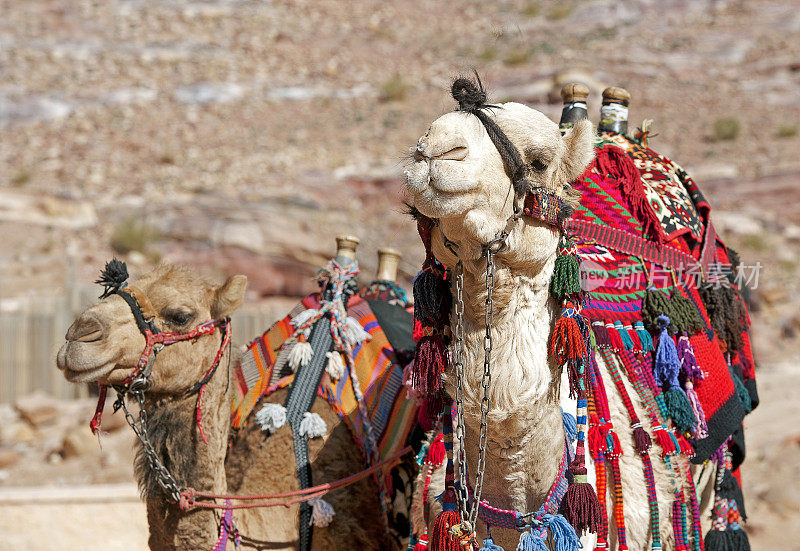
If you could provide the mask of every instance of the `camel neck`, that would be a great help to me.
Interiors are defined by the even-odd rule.
[[[496,267],[492,335],[490,403],[487,431],[486,465],[483,496],[494,506],[522,511],[533,511],[542,504],[555,477],[563,451],[564,434],[559,399],[560,375],[548,354],[548,342],[559,307],[549,296],[549,283],[554,269],[555,255],[553,250],[553,255],[545,260],[538,270],[522,270],[505,264],[499,258]],[[473,478],[477,468],[478,444],[480,425],[481,379],[484,368],[484,338],[485,264],[465,272],[464,295],[468,297],[465,312],[465,378],[464,383],[465,441],[469,471]],[[448,389],[454,397],[454,382],[452,375],[448,381]]]
[[[226,351],[216,372],[205,388],[202,401],[202,424],[208,443],[202,441],[196,418],[197,393],[188,396],[161,398],[155,396],[147,400],[145,406],[148,413],[148,435],[162,462],[180,486],[224,494],[227,488],[224,466],[230,425],[230,395],[232,388],[230,384]],[[182,512],[177,505],[167,502],[140,444],[137,453],[135,469],[140,488],[147,504],[151,549],[195,549],[205,546],[216,537],[217,525],[213,511]]]

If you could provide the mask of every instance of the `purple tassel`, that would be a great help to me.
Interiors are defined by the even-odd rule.
[[[708,427],[704,412],[698,397],[691,381],[687,380],[685,384],[685,391],[693,412],[696,421],[692,435],[696,440],[705,439],[708,435]]]
[[[675,344],[668,331],[670,320],[667,316],[658,316],[660,330],[659,339],[656,354],[654,370],[655,378],[659,385],[666,385],[672,387],[679,385],[678,378],[681,366],[680,362]]]
[[[569,486],[561,504],[560,512],[575,529],[576,533],[580,535],[587,532],[597,533],[601,522],[600,504],[595,491],[591,484],[586,481],[586,475],[574,475],[575,481]]]
[[[641,455],[647,454],[652,444],[650,436],[642,426],[641,423],[635,423],[633,433],[634,446],[637,452]]]
[[[596,321],[592,323],[592,329],[594,333],[595,337],[596,345],[599,347],[610,347],[611,343],[608,332],[603,322]]]
[[[705,379],[705,374],[699,366],[692,346],[688,337],[684,335],[678,338],[677,345],[677,354],[680,360],[684,376],[689,380],[696,381]]]

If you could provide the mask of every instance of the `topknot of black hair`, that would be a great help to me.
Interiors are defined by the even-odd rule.
[[[104,298],[124,287],[129,276],[128,273],[126,263],[115,258],[105,264],[105,268],[101,271],[100,278],[94,282],[103,286],[104,290],[100,298]]]
[[[460,110],[470,112],[486,107],[487,96],[479,79],[477,83],[465,77],[459,77],[453,83],[451,89],[452,96],[458,103]]]

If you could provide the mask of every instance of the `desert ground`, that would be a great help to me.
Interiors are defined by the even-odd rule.
[[[413,224],[402,212],[402,171],[406,153],[434,118],[454,107],[447,90],[454,75],[478,70],[494,101],[523,101],[558,121],[561,84],[578,80],[590,86],[590,118],[597,120],[601,91],[608,85],[623,86],[631,92],[630,129],[653,119],[651,146],[685,167],[711,201],[716,229],[748,265],[759,266],[751,307],[762,405],[747,419],[748,456],[743,472],[752,549],[800,549],[800,384],[800,77],[800,5],[797,1],[633,0],[450,2],[439,0],[397,2],[345,1],[166,0],[140,1],[0,0],[0,319],[95,280],[100,265],[114,255],[124,257],[135,275],[162,261],[191,264],[213,279],[244,272],[251,279],[247,307],[265,314],[263,327],[248,328],[253,337],[315,285],[309,276],[333,253],[333,234],[348,233],[361,237],[359,257],[364,282],[374,273],[376,248],[389,245],[402,250],[401,281],[407,288],[423,257]],[[0,549],[143,549],[147,527],[132,478],[130,433],[117,419],[99,445],[85,427],[94,405],[89,399],[65,400],[26,389],[0,405]]]

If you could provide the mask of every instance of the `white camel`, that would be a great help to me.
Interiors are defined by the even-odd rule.
[[[542,504],[558,469],[564,444],[561,408],[567,395],[559,369],[548,353],[548,341],[561,308],[548,293],[559,244],[559,234],[546,224],[526,216],[508,222],[514,212],[515,194],[500,154],[481,121],[472,113],[457,110],[437,118],[419,142],[416,156],[407,171],[407,189],[411,205],[427,217],[439,220],[432,231],[432,253],[447,267],[463,262],[464,280],[465,377],[464,382],[465,439],[468,473],[477,473],[481,383],[484,366],[484,312],[486,263],[482,248],[505,229],[509,230],[505,248],[495,257],[492,374],[483,498],[495,507],[520,511],[534,511]],[[594,157],[594,131],[589,121],[580,121],[563,138],[557,125],[538,111],[512,101],[484,111],[510,139],[527,166],[527,181],[555,192],[569,203],[577,201],[569,183],[581,174]],[[628,549],[647,549],[652,537],[646,486],[642,473],[642,459],[634,450],[630,418],[613,384],[609,390],[611,416],[622,446],[620,461]],[[652,454],[658,501],[661,542],[665,550],[674,548],[671,520],[674,495],[669,470],[659,458],[655,440]],[[442,506],[435,498],[444,491],[444,466],[434,472],[428,495],[431,527]],[[507,550],[515,548],[519,535],[510,530],[493,530],[493,539]],[[624,382],[640,419],[647,419],[644,407],[629,381]],[[617,548],[614,519],[609,515],[610,548]],[[447,373],[445,387],[450,396],[455,396],[455,377]],[[610,381],[607,366],[598,355],[599,368],[605,380]],[[415,530],[420,531],[423,523],[419,506],[415,512]],[[582,537],[585,548],[593,548],[594,535]],[[417,485],[417,500],[421,494],[423,470]],[[588,465],[590,482],[594,479],[593,465]],[[573,406],[565,406],[565,411],[575,411]],[[479,539],[485,536],[477,526]]]

